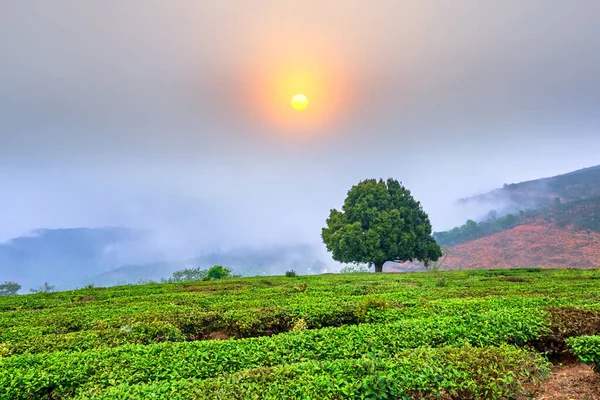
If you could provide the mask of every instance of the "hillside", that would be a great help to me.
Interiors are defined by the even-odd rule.
[[[600,233],[594,232],[577,231],[561,228],[551,224],[541,224],[523,224],[507,230],[451,247],[451,251],[444,263],[444,269],[514,268],[529,267],[558,268],[600,268]]]
[[[314,246],[303,244],[293,244],[247,248],[236,248],[220,251],[210,251],[195,257],[186,253],[175,255],[163,253],[159,242],[149,233],[121,227],[96,228],[42,229],[26,235],[17,237],[0,244],[0,280],[5,281],[16,281],[26,289],[39,286],[46,281],[63,290],[92,284],[105,286],[131,284],[141,281],[158,280],[169,277],[173,271],[189,267],[209,267],[216,264],[226,265],[244,275],[264,275],[281,273],[292,268],[300,273],[325,273],[325,265],[319,258],[319,250]],[[196,255],[202,249],[199,243]]]
[[[492,204],[503,198],[511,206],[505,209],[520,207],[517,211],[503,214],[491,209],[486,219],[478,222],[470,220],[463,225],[444,232],[435,232],[434,237],[441,246],[449,248],[449,256],[445,259],[443,267],[450,269],[508,268],[523,267],[566,268],[600,268],[600,172],[600,166],[549,178],[509,185],[490,193],[465,200]],[[391,266],[396,270],[415,269],[415,265],[406,264]]]
[[[444,232],[435,232],[434,237],[440,246],[452,246],[471,241],[524,224],[549,224],[561,229],[591,232],[600,232],[600,196],[566,203],[558,203],[538,209],[524,211],[514,214],[510,214],[500,217],[493,217],[480,222],[469,220],[463,225]]]
[[[66,287],[79,283],[83,277],[94,275],[123,264],[122,249],[134,248],[141,238],[140,234],[124,228],[114,227],[102,228],[41,229],[26,235],[14,238],[4,243],[0,243],[0,269],[3,280],[15,280],[26,287],[38,285],[46,281],[56,283],[61,282]]]
[[[467,207],[473,204],[477,204],[495,212],[499,215],[504,215],[510,213],[517,213],[521,210],[537,209],[551,205],[558,198],[563,203],[600,196],[600,165],[567,173],[552,177],[539,179],[518,183],[506,184],[502,187],[491,192],[458,200],[460,204]]]
[[[600,363],[599,271],[529,269],[399,274],[336,274],[290,277],[261,277],[202,282],[137,285],[7,297],[0,297],[0,399],[279,399],[440,398],[456,400],[529,398],[539,392],[553,370],[546,356],[562,361],[563,351],[570,348],[586,364]],[[594,380],[590,367],[577,362],[576,367]],[[561,374],[547,382],[555,385]]]

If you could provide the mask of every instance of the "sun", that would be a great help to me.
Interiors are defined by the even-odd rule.
[[[308,100],[306,96],[302,94],[297,94],[293,96],[291,100],[291,104],[294,109],[298,111],[301,111],[307,108],[308,104]]]

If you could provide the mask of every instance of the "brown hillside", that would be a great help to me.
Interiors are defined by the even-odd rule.
[[[469,242],[454,246],[444,263],[444,269],[462,269],[507,268],[532,267],[555,268],[600,268],[600,233],[570,230],[547,224],[536,224],[520,225],[512,229],[500,232]]]

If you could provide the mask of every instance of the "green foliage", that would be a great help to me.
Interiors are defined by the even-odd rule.
[[[330,274],[292,279],[283,276],[122,286],[0,298],[0,398],[19,399],[42,398],[101,398],[122,399],[155,398],[377,398],[407,398],[423,396],[469,399],[493,398],[506,399],[527,395],[523,390],[543,376],[546,366],[539,356],[520,349],[533,347],[544,353],[552,348],[562,350],[571,337],[600,335],[600,270],[544,270],[536,268],[516,270],[446,271],[442,273],[376,274]]]
[[[292,331],[297,332],[301,332],[307,329],[308,327],[307,323],[306,323],[305,319],[301,318],[299,320],[295,322],[292,328]]]
[[[205,280],[207,276],[207,271],[203,270],[199,267],[195,268],[188,268],[174,272],[168,282],[172,283],[185,282],[198,281]]]
[[[285,276],[288,277],[297,277],[297,273],[293,270],[289,270],[291,271],[286,271]]]
[[[600,336],[582,336],[578,337],[567,338],[567,343],[570,347],[572,352],[578,357],[581,362],[593,365],[596,372],[600,374]]]
[[[340,269],[339,273],[343,274],[358,273],[364,273],[369,272],[369,270],[367,266],[363,265],[346,265]]]
[[[341,211],[332,209],[326,222],[327,226],[322,231],[322,239],[335,260],[347,263],[367,263],[375,265],[376,272],[381,272],[383,264],[387,261],[411,261],[415,259],[422,261],[436,261],[441,255],[441,250],[431,235],[431,226],[428,216],[422,209],[420,203],[413,198],[410,192],[397,181],[391,178],[386,181],[372,179],[362,181],[350,189]]]
[[[188,268],[174,272],[171,278],[167,280],[163,280],[163,283],[179,283],[184,282],[205,281],[218,280],[226,278],[233,277],[230,270],[227,269],[220,265],[216,265],[207,270],[204,270],[199,267],[195,268]]]
[[[443,392],[446,399],[507,399],[531,394],[529,390],[549,373],[548,363],[538,355],[510,347],[493,347],[484,349],[467,347],[446,347],[436,349],[422,348],[401,352],[389,358],[378,358],[366,356],[358,359],[344,359],[323,362],[309,361],[270,368],[247,369],[232,375],[202,380],[193,379],[133,385],[119,385],[103,391],[91,389],[80,394],[79,399],[145,399],[149,398],[172,399],[198,399],[221,398],[254,399],[361,399],[387,399],[434,398]]]
[[[227,269],[220,265],[215,265],[208,270],[206,274],[206,279],[209,280],[217,280],[226,278],[230,277],[230,275],[231,271]]]
[[[553,223],[560,227],[571,226],[576,229],[596,232],[600,232],[600,196],[587,199],[562,203],[559,198],[555,198],[551,205],[538,209],[524,211],[518,214],[510,214],[497,218],[491,213],[487,220],[478,223],[470,219],[463,225],[444,232],[436,232],[432,235],[441,246],[452,246],[480,238],[498,232],[509,229],[524,223],[528,220],[540,217],[549,223]]]
[[[301,284],[297,286],[296,285],[296,290],[300,292],[307,292],[308,290],[308,285],[306,284]]]
[[[234,373],[243,369],[294,363],[310,360],[332,361],[338,359],[359,358],[366,354],[376,354],[382,358],[393,357],[398,351],[425,346],[433,347],[470,345],[479,347],[500,345],[504,343],[526,344],[544,331],[544,315],[524,309],[520,311],[477,313],[459,317],[410,319],[390,324],[366,324],[287,333],[270,337],[253,338],[235,341],[202,341],[187,343],[166,343],[142,346],[124,346],[117,349],[102,349],[71,353],[50,353],[44,356],[27,354],[0,359],[0,376],[0,388],[4,388],[16,398],[36,397],[52,388],[56,396],[63,397],[74,391],[95,386],[105,387],[117,384],[134,384],[150,382],[175,376],[179,379],[206,379],[218,375]],[[11,377],[16,375],[23,378],[16,381]]]
[[[444,287],[448,286],[448,280],[444,277],[440,277],[436,282],[436,286],[439,287]]]
[[[356,311],[357,316],[361,321],[365,321],[368,314],[373,310],[385,310],[389,308],[389,303],[386,299],[382,298],[370,297],[365,297],[362,301],[357,304]]]
[[[54,291],[55,287],[54,285],[51,285],[47,282],[45,282],[44,285],[37,289],[30,289],[30,292],[33,293],[49,293]]]
[[[9,296],[16,295],[19,290],[21,289],[21,285],[15,282],[11,282],[7,281],[4,284],[0,284],[0,296]]]
[[[478,223],[470,219],[463,225],[444,232],[436,232],[432,235],[441,246],[452,246],[469,241],[474,240],[504,230],[512,228],[518,225],[527,217],[532,216],[531,211],[521,215],[509,214],[499,218],[492,218]]]

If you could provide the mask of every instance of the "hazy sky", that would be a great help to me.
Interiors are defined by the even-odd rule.
[[[171,252],[190,247],[280,243],[285,241],[320,242],[320,231],[331,207],[339,208],[349,187],[365,177],[395,177],[404,183],[423,204],[438,231],[464,221],[466,215],[453,209],[453,200],[502,185],[600,164],[600,2],[596,0],[458,0],[307,0],[303,1],[231,0],[208,1],[158,0],[4,0],[0,10],[0,241],[37,228],[120,225],[153,229]],[[292,92],[305,92],[310,107],[300,114],[289,107]]]

